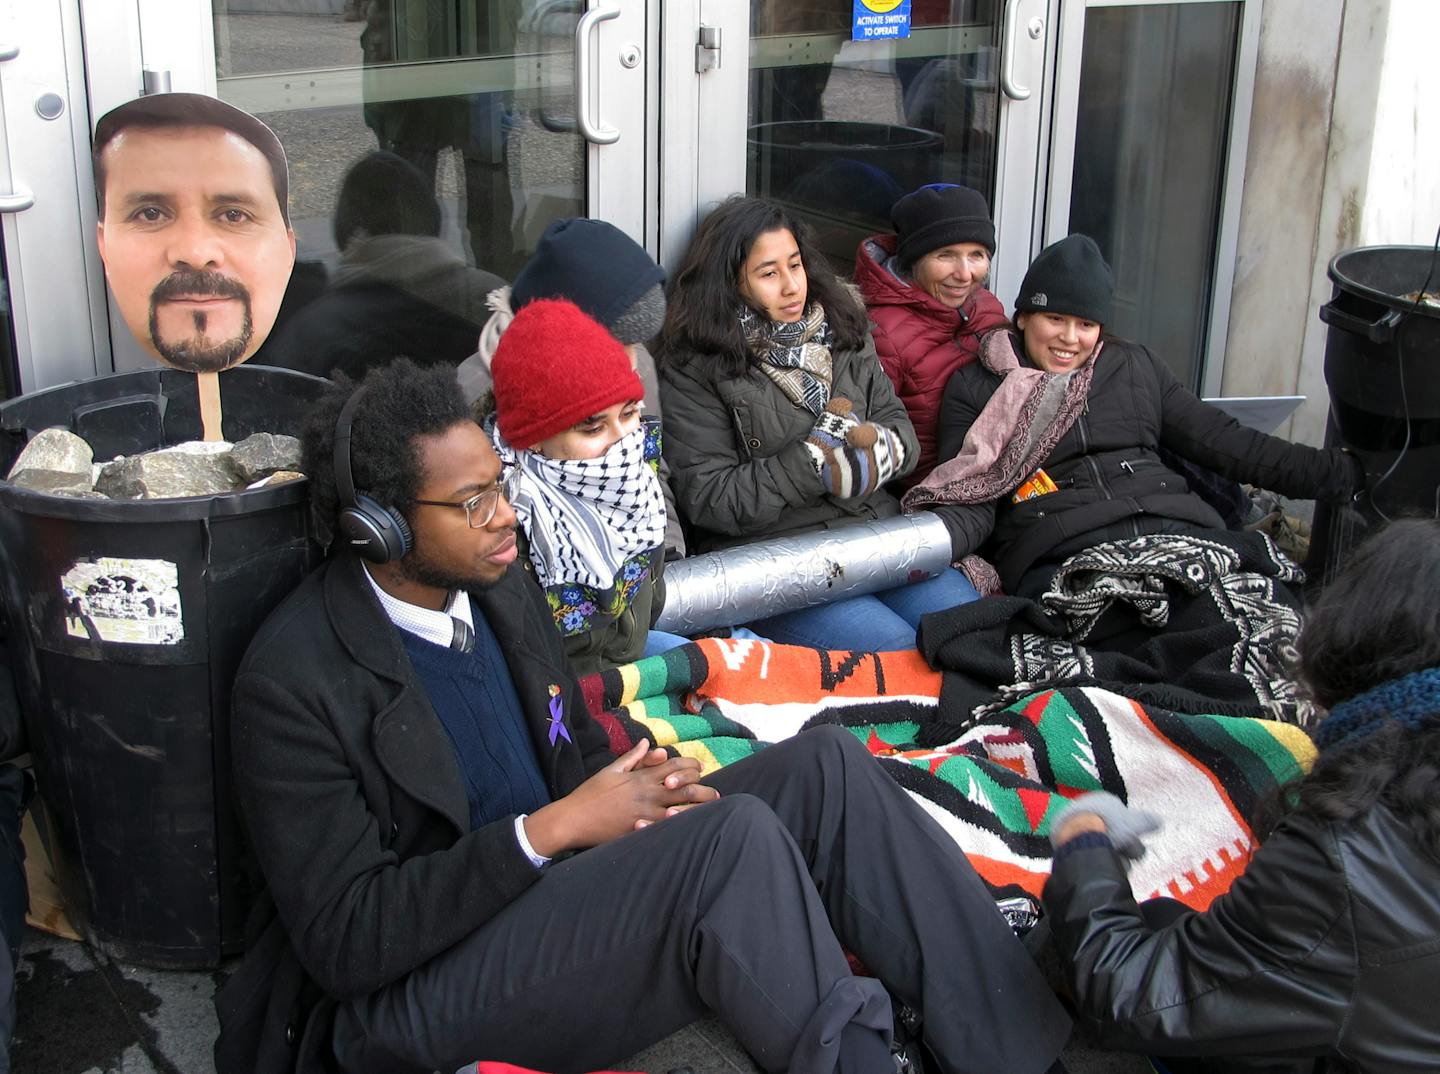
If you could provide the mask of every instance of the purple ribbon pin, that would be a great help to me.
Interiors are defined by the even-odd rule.
[[[570,734],[563,722],[563,699],[561,695],[552,696],[549,702],[550,719],[549,724],[549,741],[551,745],[555,746],[559,737],[563,737],[567,742],[574,744]]]

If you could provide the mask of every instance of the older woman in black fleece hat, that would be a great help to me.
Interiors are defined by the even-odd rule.
[[[957,371],[945,389],[937,431],[941,464],[905,496],[905,509],[930,508],[948,524],[956,560],[982,550],[996,569],[979,580],[1015,595],[1039,597],[1062,562],[1075,553],[1107,541],[1156,534],[1190,534],[1224,529],[1224,521],[1161,456],[1160,448],[1225,476],[1300,498],[1348,499],[1364,485],[1363,469],[1352,455],[1288,443],[1244,427],[1225,413],[1199,400],[1146,346],[1101,336],[1113,310],[1114,276],[1094,240],[1076,233],[1044,249],[1033,261],[1020,288],[1013,326],[987,334],[981,341],[980,360]]]
[[[1002,305],[986,287],[995,246],[995,228],[982,195],[969,187],[947,184],[930,184],[900,198],[890,211],[895,234],[869,236],[858,247],[853,279],[865,302],[878,357],[914,425],[920,451],[915,470],[900,482],[906,487],[920,482],[937,463],[936,422],[945,385],[956,370],[976,359],[981,335],[1007,323]]]

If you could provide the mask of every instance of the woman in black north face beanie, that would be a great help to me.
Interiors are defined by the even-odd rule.
[[[1295,497],[1344,501],[1364,485],[1363,469],[1352,455],[1285,442],[1240,425],[1224,412],[1201,401],[1145,346],[1101,335],[1114,306],[1114,276],[1095,241],[1076,233],[1040,251],[1027,271],[1015,304],[1014,327],[995,330],[981,339],[979,360],[952,375],[942,398],[937,434],[940,463],[926,480],[905,493],[905,510],[931,509],[947,523],[954,552],[983,593],[987,582],[1009,594],[1039,598],[1067,558],[1098,545],[1157,535],[1214,537],[1226,524],[1214,508],[1192,490],[1175,463],[1176,456],[1235,481],[1247,481]]]

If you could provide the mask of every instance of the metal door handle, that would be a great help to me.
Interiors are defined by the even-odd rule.
[[[0,62],[8,61],[16,58],[19,54],[19,48],[17,45],[5,44],[0,44]]]
[[[1008,0],[1005,8],[1002,38],[1004,51],[1001,67],[1001,87],[1006,96],[1017,101],[1023,101],[1031,97],[1031,88],[1016,83],[1014,75],[1014,67],[1017,42],[1016,35],[1018,20],[1018,11],[1021,0]]]
[[[0,195],[0,213],[15,213],[23,211],[33,206],[35,199],[33,194],[27,191],[18,191],[7,195]]]
[[[590,115],[590,73],[589,46],[592,31],[600,22],[616,18],[622,13],[619,8],[608,9],[598,6],[587,11],[581,16],[576,29],[576,57],[575,68],[576,90],[576,121],[582,135],[587,141],[602,145],[613,144],[619,140],[621,133],[617,128],[592,123]]]

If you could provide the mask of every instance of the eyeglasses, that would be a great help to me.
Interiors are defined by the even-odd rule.
[[[461,502],[438,501],[422,499],[413,500],[415,504],[463,509],[466,513],[468,527],[476,529],[485,527],[493,518],[498,508],[499,499],[502,494],[508,502],[513,502],[520,485],[521,471],[514,466],[504,469],[496,485]]]

